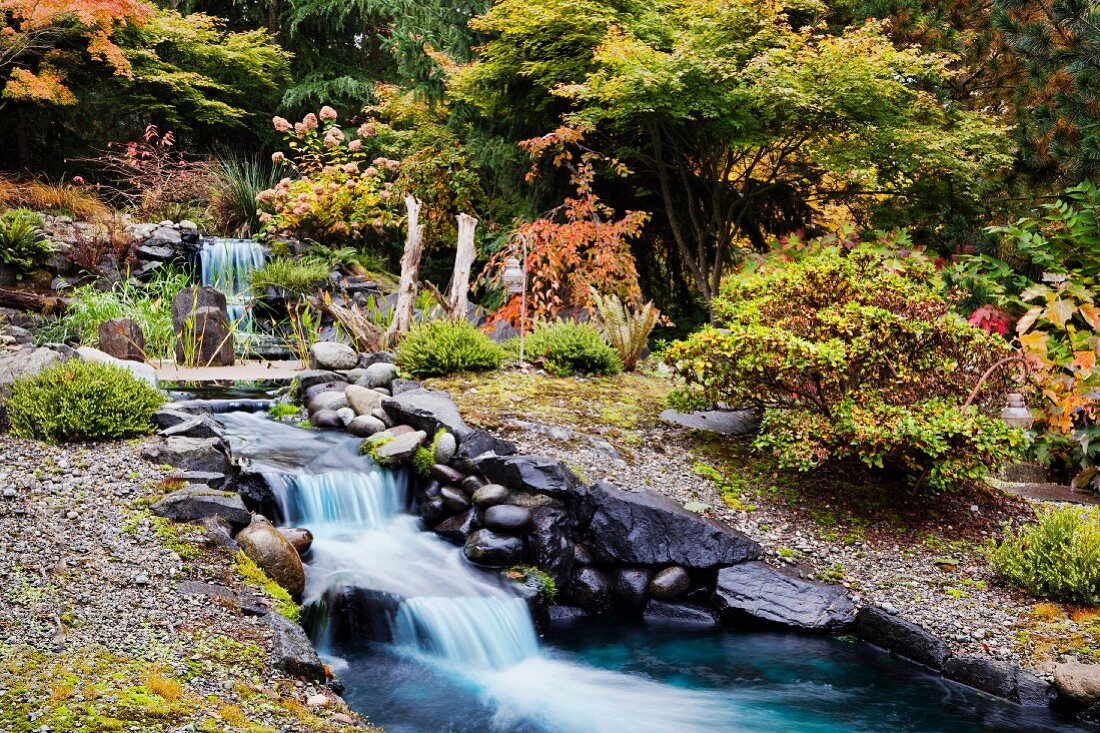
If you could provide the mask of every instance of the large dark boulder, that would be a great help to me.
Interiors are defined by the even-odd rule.
[[[126,360],[145,361],[145,341],[143,332],[139,324],[131,318],[117,318],[105,321],[98,326],[99,349],[117,359]]]
[[[142,455],[151,462],[163,464],[190,471],[229,474],[231,469],[228,457],[228,450],[224,441],[217,438],[170,437],[160,442],[149,443],[143,449]]]
[[[942,674],[946,678],[1002,698],[1028,706],[1037,706],[1046,707],[1053,701],[1057,694],[1053,686],[1016,666],[1008,663],[981,657],[951,657],[944,662]]]
[[[477,469],[490,482],[500,484],[513,489],[538,493],[560,498],[564,498],[574,494],[584,487],[576,475],[562,461],[538,456],[508,456],[490,455],[477,461]]]
[[[153,504],[151,508],[154,513],[177,522],[186,522],[202,520],[208,517],[219,517],[238,528],[248,525],[251,520],[250,514],[239,495],[232,493],[213,490],[207,485],[195,484],[173,492]]]
[[[271,656],[273,665],[293,677],[302,677],[315,682],[324,682],[326,675],[324,666],[303,629],[297,624],[276,613],[269,613],[263,618],[273,632],[272,637]]]
[[[174,299],[171,306],[173,329],[176,335],[176,361],[181,364],[189,363],[204,366],[225,366],[234,364],[233,340],[228,318],[225,295],[213,287],[204,286],[182,289]]]
[[[153,415],[152,419],[155,426],[161,430],[170,428],[196,417],[196,413],[177,407],[173,404],[169,404],[157,410]]]
[[[452,400],[446,392],[423,389],[416,389],[383,399],[383,408],[399,423],[406,423],[433,435],[441,428],[445,428],[459,439],[460,443],[472,431],[463,420]]]
[[[301,598],[305,585],[304,569],[297,550],[278,530],[269,523],[258,519],[237,534],[234,538],[243,552],[254,562],[267,573],[269,577],[285,589],[295,598]]]
[[[477,526],[477,511],[473,507],[464,512],[451,517],[437,524],[434,529],[436,534],[457,545],[463,545]]]
[[[615,571],[612,588],[613,599],[616,609],[629,614],[640,614],[645,610],[648,600],[648,585],[652,574],[650,570],[643,568],[621,568]]]
[[[528,508],[505,504],[488,507],[484,512],[484,523],[488,528],[498,532],[517,535],[522,533],[527,527],[531,521],[532,511]]]
[[[216,438],[220,439],[224,438],[224,430],[221,424],[209,414],[198,414],[176,424],[158,431],[159,435],[163,437]]]
[[[574,547],[569,530],[569,520],[565,511],[557,508],[549,507],[537,507],[531,511],[531,523],[528,535],[529,559],[531,563],[551,576],[559,586],[564,586],[570,578],[573,569]]]
[[[516,537],[499,535],[487,529],[480,529],[469,535],[464,547],[464,551],[467,559],[476,564],[488,566],[500,567],[512,565],[522,561],[525,553],[524,541]]]
[[[855,633],[862,640],[938,671],[942,669],[944,663],[952,654],[951,649],[944,640],[930,633],[914,623],[890,614],[879,608],[872,606],[864,606],[858,613],[856,618]]]
[[[339,586],[325,592],[321,602],[308,606],[304,609],[307,627],[316,628],[320,625],[325,626],[334,641],[348,641],[359,643],[365,640],[389,643],[393,641],[393,621],[404,599],[398,595],[373,589],[351,586]]]
[[[645,608],[643,619],[647,622],[656,622],[700,626],[713,627],[718,625],[718,620],[713,610],[703,605],[686,602],[679,602],[673,603],[652,599]]]
[[[474,429],[462,438],[451,464],[456,468],[467,473],[475,473],[479,460],[491,455],[504,456],[514,455],[516,451],[515,444],[495,436],[485,430]]]
[[[715,595],[716,606],[725,618],[735,620],[750,620],[800,629],[819,631],[832,631],[848,627],[855,621],[856,609],[843,587],[809,581],[788,575],[759,561],[739,564],[719,570]]]
[[[680,565],[690,569],[709,569],[739,563],[759,557],[760,548],[758,544],[727,526],[688,511],[669,499],[649,491],[628,492],[607,483],[598,483],[589,489],[584,504],[583,514],[589,516],[584,541],[597,562],[631,565]]]
[[[300,396],[307,390],[315,386],[331,382],[346,382],[346,379],[341,375],[335,372],[328,370],[308,370],[300,373],[295,379],[295,393]]]

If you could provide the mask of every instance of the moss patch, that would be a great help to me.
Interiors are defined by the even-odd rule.
[[[299,623],[301,616],[301,607],[294,602],[287,590],[273,580],[253,561],[242,551],[238,551],[236,558],[236,568],[246,583],[260,589],[274,601],[274,607],[277,612],[295,623]]]

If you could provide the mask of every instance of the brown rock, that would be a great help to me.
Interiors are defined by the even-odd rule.
[[[142,329],[132,318],[116,318],[101,323],[98,330],[100,350],[118,359],[140,361],[145,361],[144,344],[144,335]]]
[[[1053,678],[1054,683],[1060,694],[1087,705],[1100,701],[1100,665],[1093,665],[1077,662],[1061,663],[1054,669]]]
[[[279,531],[266,521],[256,520],[237,534],[235,538],[242,551],[272,578],[277,583],[288,591],[294,598],[299,599],[304,591],[305,581],[304,571],[299,555],[295,548]]]
[[[194,288],[184,288],[173,300],[171,311],[174,331],[177,339],[176,358],[180,364],[191,364],[203,366],[228,366],[234,364],[233,339],[228,319],[225,295],[209,286]]]
[[[302,528],[277,528],[279,533],[290,542],[299,555],[304,555],[310,548],[314,539],[312,534],[308,529]]]

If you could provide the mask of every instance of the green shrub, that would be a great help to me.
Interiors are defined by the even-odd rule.
[[[86,440],[104,440],[146,434],[152,431],[152,415],[166,400],[160,392],[122,367],[112,364],[69,360],[49,367],[36,375],[16,380],[12,385],[7,407],[12,433],[19,437],[40,439],[48,442]]]
[[[81,286],[70,293],[68,310],[38,334],[38,341],[44,343],[69,343],[97,347],[99,343],[98,328],[103,322],[117,318],[131,318],[141,327],[144,337],[144,350],[147,358],[171,358],[174,353],[175,338],[171,315],[171,303],[180,290],[190,285],[188,275],[175,270],[167,269],[146,283],[120,282],[104,293],[92,285]]]
[[[629,308],[616,294],[602,295],[593,288],[590,290],[591,300],[597,311],[603,332],[609,343],[618,353],[625,370],[632,371],[645,348],[650,334],[660,318],[660,311],[650,301],[635,308]]]
[[[43,228],[44,222],[38,214],[27,209],[11,209],[0,216],[0,262],[14,269],[18,278],[43,265],[54,250],[52,244],[44,237]]]
[[[527,358],[532,360],[541,359],[547,371],[558,376],[570,376],[574,374],[615,375],[622,370],[622,363],[618,354],[604,339],[600,332],[592,325],[565,321],[537,327],[529,336],[526,344]]]
[[[811,243],[802,249],[782,251],[729,276],[713,306],[718,322],[669,347],[664,356],[688,385],[677,402],[682,405],[728,404],[758,407],[763,417],[755,447],[774,453],[782,466],[806,470],[828,462],[858,462],[908,479],[916,488],[951,489],[983,475],[987,469],[1016,456],[1026,443],[1025,436],[973,407],[963,410],[961,405],[984,369],[1008,351],[1004,341],[964,322],[941,297],[942,285],[931,262],[921,255],[865,246],[851,250]],[[989,379],[981,395],[987,398],[1003,392],[1003,384]]]
[[[266,263],[264,267],[253,270],[250,274],[250,287],[252,292],[260,294],[272,287],[298,295],[309,295],[318,292],[327,280],[329,275],[329,268],[322,262],[298,260],[290,258],[275,258]]]
[[[403,371],[415,378],[446,375],[462,371],[487,371],[499,368],[502,357],[502,349],[485,334],[466,321],[439,320],[414,327],[397,348],[396,355],[397,362]]]
[[[272,212],[271,205],[257,201],[260,193],[275,186],[280,177],[280,171],[270,164],[255,157],[242,156],[227,150],[219,155],[213,170],[218,180],[211,198],[210,210],[220,230],[230,236],[247,237],[259,232],[262,227],[260,220],[260,211]]]
[[[1100,602],[1100,519],[1095,510],[1078,507],[1064,507],[1040,513],[1037,523],[1007,532],[1002,542],[991,554],[992,567],[1005,579],[1035,595],[1061,601],[1094,605]]]

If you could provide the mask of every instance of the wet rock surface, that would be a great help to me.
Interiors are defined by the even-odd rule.
[[[841,586],[808,581],[786,574],[762,562],[755,561],[732,566],[719,571],[715,594],[716,606],[724,617],[734,620],[751,620],[793,628],[818,631],[835,631],[853,625],[857,609]]]

